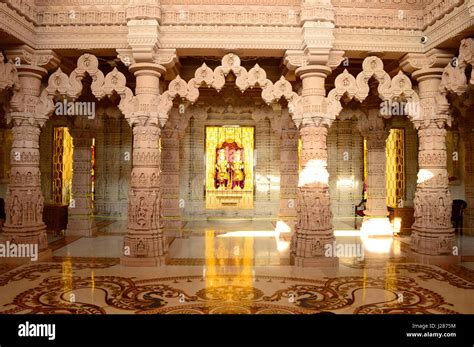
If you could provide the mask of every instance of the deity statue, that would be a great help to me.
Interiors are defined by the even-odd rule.
[[[233,190],[236,186],[243,190],[244,186],[244,164],[242,160],[241,159],[241,151],[237,150],[234,155],[234,159],[231,165],[232,171],[232,188]]]
[[[226,153],[224,148],[218,150],[218,158],[216,166],[216,172],[217,170],[216,179],[216,188],[221,189],[225,189],[228,183],[229,179],[229,174],[228,170],[230,166],[226,158]]]

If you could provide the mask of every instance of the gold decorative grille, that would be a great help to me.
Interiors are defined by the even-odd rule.
[[[405,198],[405,138],[404,129],[391,129],[386,142],[386,174],[387,206],[394,207],[399,206],[399,202],[403,202]]]
[[[53,191],[53,200],[56,205],[68,205],[70,201],[72,184],[72,165],[73,151],[72,138],[70,135],[67,127],[55,127],[53,137],[53,168],[52,173],[53,177],[52,181]]]
[[[53,150],[53,168],[52,172],[53,176],[52,184],[53,188],[53,200],[56,205],[62,205],[62,192],[63,160],[63,140],[64,132],[62,127],[54,127]]]

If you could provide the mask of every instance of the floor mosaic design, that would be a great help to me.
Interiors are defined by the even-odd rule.
[[[0,291],[17,293],[9,299],[4,295],[0,300],[0,313],[9,314],[19,313],[24,314],[97,314],[120,313],[153,314],[311,314],[325,312],[365,314],[408,313],[437,314],[474,313],[474,304],[471,299],[474,293],[474,271],[460,266],[444,269],[432,266],[404,263],[385,263],[382,267],[375,261],[370,264],[352,265],[342,265],[347,271],[360,275],[295,277],[261,273],[259,268],[256,275],[252,272],[229,274],[210,273],[206,274],[191,274],[187,276],[155,276],[156,269],[137,271],[137,276],[125,276],[119,274],[135,272],[118,264],[118,259],[107,258],[94,260],[88,259],[56,257],[54,262],[22,266],[0,276]]]

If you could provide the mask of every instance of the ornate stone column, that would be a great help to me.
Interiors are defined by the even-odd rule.
[[[414,123],[418,132],[419,142],[418,164],[419,168],[417,186],[414,202],[415,206],[413,230],[411,242],[412,257],[418,261],[432,263],[443,263],[460,261],[455,251],[455,235],[450,221],[451,217],[452,200],[449,189],[448,182],[446,142],[446,124],[450,121],[445,111],[440,107],[439,98],[439,87],[444,66],[450,62],[451,56],[435,49],[424,55],[407,55],[401,65],[412,73],[412,77],[418,81],[421,111],[420,119],[415,119]]]
[[[122,265],[137,266],[154,266],[164,264],[165,245],[161,212],[161,189],[160,185],[161,173],[160,167],[161,163],[161,153],[159,145],[161,132],[159,119],[157,114],[159,89],[159,78],[165,70],[163,66],[153,63],[136,63],[129,68],[136,75],[136,83],[135,110],[128,120],[133,129],[133,162],[129,198],[127,234],[124,239],[124,254],[121,260]]]
[[[44,199],[41,191],[39,161],[40,163],[39,142],[40,129],[47,119],[38,118],[35,112],[35,108],[39,101],[42,77],[47,74],[47,70],[39,66],[27,65],[17,66],[21,89],[20,95],[14,96],[11,103],[13,111],[7,114],[7,121],[12,123],[12,130],[13,140],[10,159],[10,182],[7,189],[5,206],[6,214],[6,219],[3,229],[3,236],[6,241],[22,244],[37,244],[40,252],[40,259],[49,256],[51,252],[48,248],[45,224],[43,222],[43,215]]]
[[[329,176],[327,169],[327,148],[326,141],[328,130],[332,120],[326,117],[325,79],[331,72],[331,67],[320,65],[308,65],[297,68],[296,73],[302,80],[302,120],[300,124],[301,148],[300,158],[301,170],[299,177],[297,193],[297,216],[296,232],[292,239],[291,256],[292,263],[298,266],[330,266],[338,264],[338,258],[333,256],[327,257],[326,253],[327,247],[332,247],[335,240],[333,231],[328,180]]]
[[[174,236],[180,235],[182,228],[180,197],[180,140],[184,134],[181,130],[180,123],[180,115],[175,108],[173,109],[165,126],[162,131],[161,143],[162,145],[162,190],[163,220],[164,228],[167,235]]]
[[[71,132],[74,147],[73,156],[72,200],[68,210],[68,224],[67,233],[70,235],[76,235],[90,237],[94,236],[97,230],[94,217],[94,210],[92,196],[92,178],[91,174],[92,166],[92,140],[95,135],[95,131],[98,126],[96,121],[80,120],[77,115],[75,125],[71,128]]]
[[[296,203],[298,180],[298,132],[287,112],[283,111],[282,114],[282,125],[280,135],[280,202],[278,216],[278,222],[282,222],[292,231],[294,232],[297,218],[296,207]]]
[[[383,118],[379,114],[379,110],[372,108],[368,110],[368,117],[361,116],[358,122],[358,128],[362,135],[366,138],[367,152],[367,169],[366,188],[367,196],[366,209],[364,212],[365,216],[361,228],[361,232],[370,235],[393,235],[388,217],[388,212],[386,202],[386,141],[388,134]]]

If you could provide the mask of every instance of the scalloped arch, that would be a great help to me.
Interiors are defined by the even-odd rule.
[[[371,56],[364,59],[362,66],[362,70],[355,78],[346,70],[335,79],[335,87],[329,92],[328,97],[329,103],[335,104],[339,103],[339,105],[333,109],[336,113],[336,117],[341,112],[342,106],[340,103],[341,98],[345,97],[350,100],[355,99],[361,103],[368,97],[370,90],[368,82],[373,76],[379,83],[377,90],[381,100],[393,102],[402,99],[406,99],[410,107],[407,108],[408,116],[412,121],[417,120],[420,116],[420,100],[418,95],[413,89],[411,79],[401,71],[392,79],[383,69],[383,63],[381,59],[375,56]]]
[[[208,87],[213,88],[219,92],[225,86],[225,77],[231,72],[235,73],[236,78],[235,82],[240,91],[243,92],[250,88],[262,88],[261,97],[268,104],[274,103],[283,97],[288,101],[291,114],[295,110],[299,97],[292,89],[291,83],[282,76],[274,85],[267,77],[266,71],[257,64],[248,71],[242,66],[240,58],[236,54],[230,53],[222,57],[221,64],[213,70],[205,64],[196,69],[194,77],[187,82],[178,75],[175,79],[170,82],[167,91],[160,95],[159,110],[161,122],[165,122],[173,105],[174,98],[178,96],[192,103],[196,102],[199,97],[199,87]]]
[[[133,93],[126,85],[126,79],[124,75],[115,68],[105,76],[99,69],[99,63],[97,57],[91,54],[87,53],[79,57],[77,61],[77,68],[68,76],[59,68],[49,77],[47,86],[42,92],[40,96],[39,115],[47,119],[54,110],[53,98],[57,95],[74,100],[80,97],[83,89],[82,81],[87,74],[92,78],[91,89],[93,95],[99,100],[105,97],[110,97],[115,93],[119,95],[121,99],[119,104],[119,108],[124,114],[128,114],[133,106],[132,100],[133,98]]]

